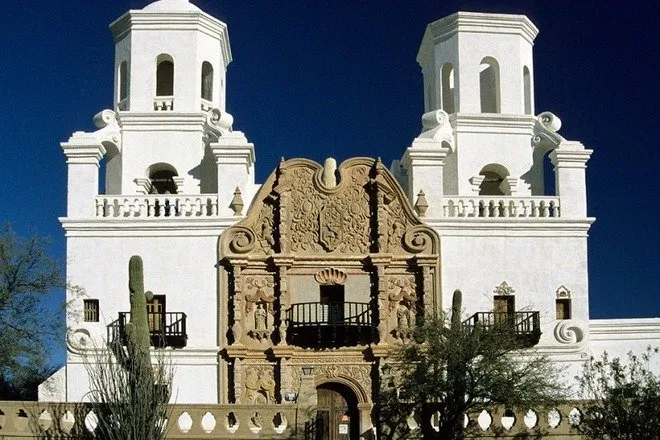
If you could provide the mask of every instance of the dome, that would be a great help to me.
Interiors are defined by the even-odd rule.
[[[190,0],[158,0],[146,6],[143,10],[153,12],[198,12],[202,10],[188,1]]]

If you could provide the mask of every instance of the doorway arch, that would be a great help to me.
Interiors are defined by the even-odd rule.
[[[315,438],[318,440],[343,440],[358,439],[360,434],[360,410],[358,407],[358,397],[354,391],[347,385],[343,383],[335,381],[321,382],[316,388],[317,396],[317,401],[315,431]]]

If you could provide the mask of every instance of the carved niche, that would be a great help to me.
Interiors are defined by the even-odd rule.
[[[274,283],[272,277],[268,276],[246,276],[243,290],[245,309],[244,314],[245,330],[248,336],[258,341],[265,341],[273,331],[274,327],[274,309],[273,305],[275,301],[274,289]]]
[[[414,276],[392,276],[388,278],[387,286],[388,314],[389,327],[393,336],[399,339],[407,339],[412,336],[412,332],[415,326],[418,309],[418,300],[416,292],[416,285]]]

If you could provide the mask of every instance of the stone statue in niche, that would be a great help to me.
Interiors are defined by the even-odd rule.
[[[249,336],[258,341],[262,341],[267,339],[271,332],[274,324],[273,309],[273,304],[275,300],[273,289],[274,284],[271,278],[264,277],[246,277],[245,288],[246,292],[245,297],[245,310],[247,327],[246,329]]]
[[[267,312],[264,307],[265,307],[263,302],[259,302],[261,303],[257,303],[257,308],[255,311],[255,330],[259,331],[266,330],[267,326]]]
[[[417,300],[416,291],[416,285],[413,276],[406,276],[404,277],[391,277],[388,281],[388,296],[389,306],[388,308],[392,331],[392,333],[396,338],[405,339],[410,337],[415,324],[415,314],[417,309],[416,304]]]
[[[410,309],[404,303],[400,303],[398,307],[397,312],[397,329],[406,330],[412,328],[412,317]]]

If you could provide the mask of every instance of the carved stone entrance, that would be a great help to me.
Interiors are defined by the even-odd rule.
[[[359,415],[356,395],[346,386],[335,382],[331,382],[317,386],[317,413],[315,427],[315,440],[346,440],[359,438]]]

